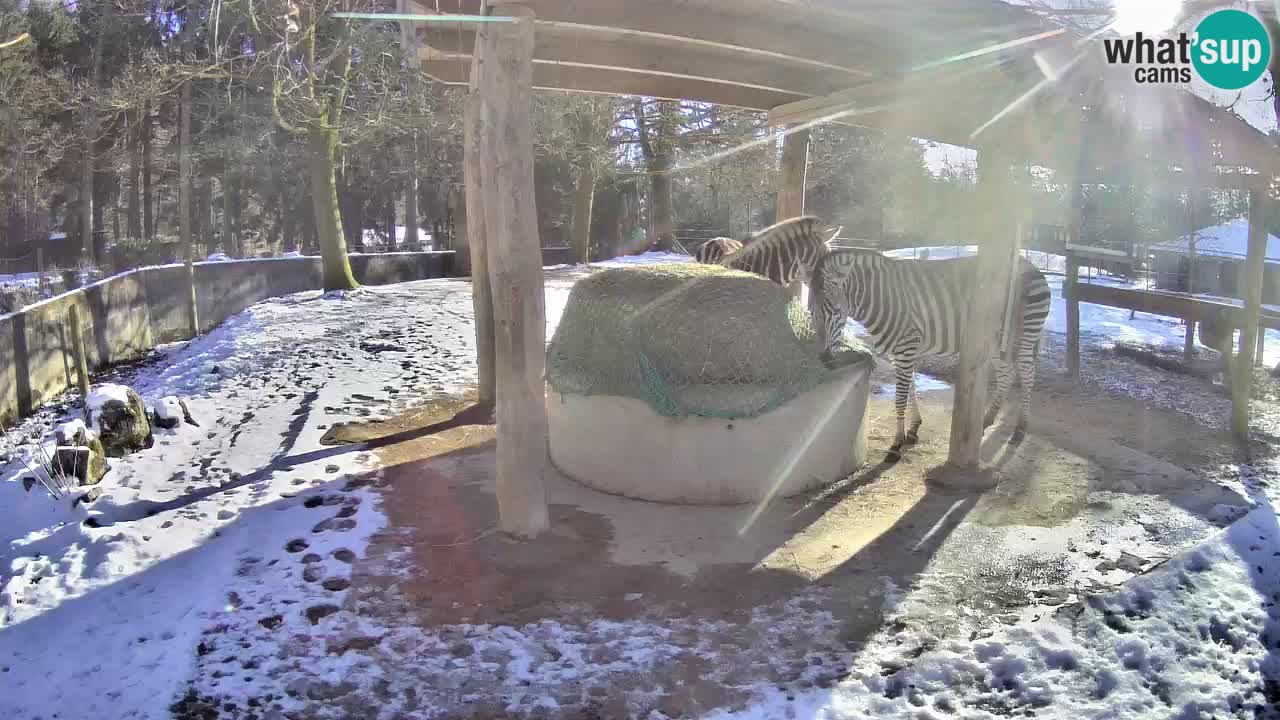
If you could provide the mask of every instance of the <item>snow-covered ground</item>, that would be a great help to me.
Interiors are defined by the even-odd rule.
[[[331,423],[392,412],[422,395],[454,392],[475,378],[469,349],[469,284],[442,280],[411,291],[400,287],[362,289],[344,298],[305,293],[260,303],[192,343],[170,347],[159,362],[123,376],[149,403],[171,394],[185,398],[198,425],[157,431],[155,448],[111,462],[99,500],[73,509],[34,490],[26,494],[12,465],[0,485],[0,718],[162,718],[195,670],[201,631],[246,601],[227,594],[233,578],[271,560],[272,551],[286,556],[297,538],[313,552],[324,552],[325,585],[304,583],[291,590],[299,608],[324,607],[343,597],[344,551],[358,554],[383,521],[367,490],[350,482],[376,472],[370,454],[333,452],[318,442]],[[297,632],[310,626],[301,612],[280,621]],[[57,418],[47,413],[22,431],[40,433]]]
[[[351,564],[386,521],[368,484],[381,473],[374,454],[319,443],[334,422],[387,416],[426,397],[457,392],[474,381],[469,284],[442,279],[325,297],[315,291],[259,303],[193,342],[167,347],[157,362],[121,373],[114,381],[129,383],[150,403],[172,394],[185,398],[198,425],[157,431],[155,448],[112,462],[99,499],[73,509],[22,487],[16,462],[0,477],[0,719],[168,718],[171,704],[190,688],[212,697],[248,702],[264,685],[297,691],[271,698],[279,718],[325,698],[326,688],[371,677],[359,715],[335,705],[333,717],[378,717],[379,678],[356,647],[372,638],[442,677],[461,666],[437,640],[338,611],[349,593]],[[854,655],[843,678],[802,692],[762,683],[739,687],[752,701],[707,717],[821,720],[868,717],[981,718],[1025,714],[1051,718],[1280,717],[1280,536],[1272,491],[1247,468],[1237,467],[1235,481],[1257,505],[1224,533],[1115,591],[1092,596],[1082,609],[1023,621],[969,638],[954,638],[902,660],[913,640],[886,628]],[[584,659],[586,635],[551,621],[524,627],[467,627],[478,658],[494,649],[524,659],[524,679],[541,686],[569,672],[607,676],[618,669],[661,665],[678,643],[678,627],[599,621],[589,626],[591,640],[618,649],[607,663],[534,663],[529,648],[556,647],[556,657]],[[1088,305],[1081,309],[1085,339],[1097,345],[1124,339],[1182,344],[1177,322]],[[547,289],[548,338],[564,305],[571,276],[565,273]],[[41,435],[68,414],[53,407],[11,433],[20,438]],[[794,608],[785,618],[758,618],[768,624],[830,622]],[[599,265],[688,260],[687,256],[649,253]],[[911,591],[886,592],[887,618],[912,602]],[[1057,279],[1049,330],[1061,333],[1061,282]],[[542,704],[535,696],[512,712]],[[552,700],[542,716],[556,717]]]

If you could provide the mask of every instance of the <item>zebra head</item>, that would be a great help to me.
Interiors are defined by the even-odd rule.
[[[834,254],[828,253],[819,257],[813,268],[808,297],[810,318],[815,334],[815,348],[821,360],[826,364],[830,365],[832,361],[832,351],[843,333],[844,326],[849,316],[848,296],[843,287],[844,283],[837,262],[833,262]]]

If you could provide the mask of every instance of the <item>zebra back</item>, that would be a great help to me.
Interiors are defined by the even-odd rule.
[[[744,247],[724,257],[720,262],[724,266],[760,275],[782,285],[787,285],[796,280],[809,280],[819,259],[829,251],[829,238],[825,237],[818,218],[813,216],[800,216],[783,221],[754,234]]]
[[[811,282],[810,309],[812,317],[829,346],[843,326],[844,319],[836,308],[844,308],[848,315],[890,347],[901,333],[913,328],[922,334],[923,350],[929,354],[957,353],[967,304],[976,292],[974,271],[975,257],[934,260],[893,259],[873,250],[841,250],[828,253],[816,264]],[[1031,334],[1038,336],[1047,318],[1052,295],[1042,272],[1024,258],[1019,258],[1012,323],[1002,323],[1000,335],[1008,328],[1013,338]],[[1007,343],[1006,355],[1011,352],[1014,343]]]
[[[715,237],[702,244],[695,253],[695,261],[699,263],[710,264],[718,263],[722,258],[742,248],[743,243],[726,237]]]

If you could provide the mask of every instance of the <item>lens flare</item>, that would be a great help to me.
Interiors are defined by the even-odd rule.
[[[1122,35],[1131,35],[1140,31],[1149,35],[1161,34],[1170,29],[1177,19],[1182,9],[1182,0],[1113,0],[1114,21],[1110,24],[1112,29]]]

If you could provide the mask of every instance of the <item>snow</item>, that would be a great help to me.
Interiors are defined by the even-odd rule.
[[[157,417],[162,420],[175,421],[181,421],[183,416],[179,400],[176,396],[166,396],[157,401],[154,407],[154,411]]]
[[[1273,717],[1276,710],[1265,679],[1280,676],[1280,654],[1271,645],[1280,641],[1280,532],[1274,507],[1262,504],[1217,537],[1108,593],[1092,596],[1083,607],[967,639],[952,638],[899,667],[896,646],[914,646],[913,639],[881,630],[851,667],[849,675],[832,688],[797,693],[762,684],[752,689],[756,700],[738,712],[720,711],[704,716],[709,720],[771,720],[778,718],[837,720],[870,717],[940,718],[954,715],[959,707],[980,711],[963,717],[1034,715],[1041,718]]]
[[[93,386],[85,402],[89,415],[90,420],[94,425],[97,431],[101,433],[102,429],[101,425],[102,411],[106,404],[110,402],[118,402],[126,406],[130,405],[129,387],[117,384],[108,383]]]
[[[1217,226],[1202,229],[1195,232],[1195,250],[1198,255],[1246,259],[1248,252],[1248,217],[1240,217]],[[1191,235],[1184,235],[1175,240],[1150,246],[1153,252],[1169,252],[1183,255],[1187,254],[1191,239]],[[1269,263],[1280,263],[1280,238],[1269,234],[1267,240],[1266,258]]]
[[[0,718],[98,717],[169,718],[168,707],[197,671],[195,649],[205,633],[228,617],[230,580],[277,557],[294,557],[284,549],[291,539],[304,537],[314,550],[345,549],[359,555],[384,521],[364,483],[378,476],[371,454],[320,445],[319,439],[332,422],[377,417],[411,402],[417,393],[452,393],[474,380],[466,325],[422,318],[422,307],[447,308],[451,314],[471,305],[468,284],[439,280],[413,292],[398,287],[372,288],[342,301],[328,301],[313,291],[260,303],[192,342],[166,347],[164,360],[124,380],[148,400],[183,395],[200,427],[183,424],[157,438],[156,447],[110,463],[99,500],[76,508],[22,488],[23,466],[10,464],[0,485]],[[308,584],[266,586],[257,591],[296,603],[285,625],[298,631],[311,627],[301,610],[325,603],[341,602],[346,593]],[[321,496],[341,495],[341,506],[309,508],[304,503]],[[316,523],[341,507],[345,516],[319,531]],[[351,566],[333,560],[326,572],[335,578]],[[95,387],[99,397],[121,398],[106,384]],[[378,352],[361,350],[360,343],[380,341]],[[241,602],[247,602],[251,589],[241,588]]]
[[[57,425],[54,433],[56,438],[63,438],[69,441],[82,435],[82,434],[91,440],[96,434],[88,428],[83,420],[78,418]]]
[[[211,254],[207,257],[207,262],[221,262],[228,261],[231,259],[225,253],[219,252]]]
[[[362,243],[367,246],[376,246],[388,244],[385,235],[374,229],[365,228],[362,235]],[[394,245],[398,246],[405,244],[407,237],[407,228],[402,225],[395,225]],[[421,246],[429,248],[434,237],[431,232],[420,227],[418,231],[418,242]]]

